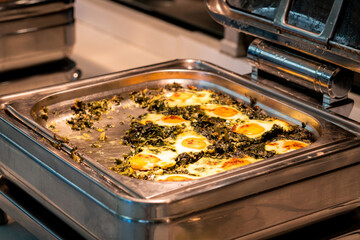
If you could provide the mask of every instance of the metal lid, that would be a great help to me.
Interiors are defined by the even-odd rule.
[[[360,72],[360,27],[360,2],[348,0],[323,0],[319,1],[305,0],[207,0],[207,6],[211,16],[218,22],[223,25],[272,42],[295,49],[313,56],[313,57],[324,60],[354,71]]]

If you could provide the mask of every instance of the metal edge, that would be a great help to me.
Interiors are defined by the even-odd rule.
[[[139,201],[139,199],[137,199],[135,200],[140,202],[139,203],[141,202],[150,204],[151,206],[151,203],[155,203],[156,202],[158,204],[163,201],[158,202],[160,201],[155,201],[155,202],[152,200]],[[167,204],[169,203],[168,201]],[[178,198],[177,200],[179,200]],[[186,200],[185,198],[184,200]]]
[[[253,36],[285,46],[308,54],[312,56],[338,65],[356,72],[360,72],[360,50],[354,49],[340,44],[330,40],[328,40],[328,46],[324,46],[324,43],[320,41],[316,41],[309,37],[307,38],[302,35],[295,34],[282,28],[273,26],[273,22],[269,20],[262,18],[237,10],[231,8],[226,2],[226,0],[206,0],[206,4],[209,14],[215,21],[224,26],[232,28],[237,31],[244,32]]]
[[[11,1],[11,4],[7,3],[0,3],[0,22],[25,18],[37,16],[45,14],[53,13],[74,7],[74,0],[70,0],[58,1],[60,0],[52,1],[44,0],[24,1],[17,1]]]

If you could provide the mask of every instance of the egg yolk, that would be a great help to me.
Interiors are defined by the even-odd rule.
[[[235,128],[234,131],[235,132],[245,135],[257,135],[265,131],[265,128],[259,125],[260,124],[252,123],[248,123]]]
[[[193,179],[182,176],[169,176],[171,177],[166,177],[168,178],[161,180],[157,180],[160,181],[184,181],[191,180]]]
[[[265,150],[270,151],[275,151],[279,154],[281,154],[289,152],[295,150],[300,149],[309,145],[307,143],[295,140],[281,140],[279,141],[266,144],[265,149]]]
[[[233,158],[227,161],[222,165],[222,169],[227,170],[228,170],[243,166],[251,163],[250,161],[240,158]]]
[[[231,117],[235,116],[238,112],[238,111],[232,108],[226,107],[217,107],[213,109],[213,113],[218,116],[225,117]]]
[[[133,169],[140,170],[149,170],[153,168],[155,163],[159,162],[160,160],[159,158],[153,155],[147,154],[136,154],[130,161],[131,166]]]
[[[161,118],[162,121],[168,123],[179,123],[187,121],[181,117],[173,115],[168,115],[170,116],[165,116]]]
[[[302,142],[294,141],[288,141],[283,144],[283,148],[288,151],[300,149],[307,146],[307,144]]]
[[[170,100],[177,101],[184,101],[192,97],[192,93],[184,92],[176,92],[174,93],[170,96]]]
[[[186,138],[188,139],[184,139],[181,143],[181,145],[187,148],[196,149],[203,149],[207,146],[206,142],[201,139],[197,138]]]

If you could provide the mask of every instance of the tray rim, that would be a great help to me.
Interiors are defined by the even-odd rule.
[[[115,79],[120,76],[132,74],[139,71],[145,72],[150,69],[157,68],[163,69],[173,65],[177,66],[178,64],[182,65],[186,65],[194,67],[193,64],[200,64],[202,68],[211,67],[215,69],[220,69],[216,66],[202,61],[196,60],[187,59],[183,60],[177,60],[153,65],[142,68],[130,70],[118,73],[92,78],[75,83],[62,84],[58,86],[28,92],[7,96],[0,98],[0,103],[3,109],[6,109],[9,104],[20,101],[16,98],[21,97],[25,98],[35,94],[39,98],[52,92],[60,92],[59,89],[71,89],[74,87],[78,87],[85,86],[90,83],[99,84],[110,79]],[[203,195],[207,192],[213,192],[220,188],[227,187],[227,185],[218,185],[204,192],[204,191],[197,192],[190,186],[194,184],[190,184],[184,188],[188,191],[180,197],[179,194],[175,194],[160,198],[146,198],[142,199],[135,196],[127,196],[119,193],[116,197],[121,200],[126,202],[129,201],[136,202],[142,206],[159,205],[168,206],[172,203],[178,203],[174,205],[178,205],[182,202],[186,202],[193,197],[199,195]],[[301,161],[302,155],[306,155],[308,151],[301,151],[293,160],[293,164],[297,165],[302,163]],[[358,139],[349,139],[349,142],[352,142],[354,146],[359,145]],[[325,155],[335,150],[330,149],[325,149]],[[273,169],[273,171],[281,170],[285,166],[279,166],[282,168]],[[0,111],[0,117],[3,118],[4,111]],[[170,213],[164,210],[163,214],[166,216]],[[213,204],[220,204],[221,200]],[[180,214],[175,212],[169,215]],[[7,117],[11,122],[11,117],[7,116]],[[230,172],[222,175],[226,175],[230,175]],[[344,147],[348,142],[343,143]],[[220,178],[218,175],[213,178]],[[37,142],[43,146],[45,144]],[[313,156],[315,160],[318,156]],[[229,74],[233,74],[235,73],[227,72]],[[336,149],[335,151],[340,151],[340,149]],[[198,188],[202,187],[201,183]],[[192,188],[192,192],[188,190]],[[286,158],[287,156],[279,158]],[[237,183],[236,181],[231,184]],[[206,185],[209,183],[203,183]]]

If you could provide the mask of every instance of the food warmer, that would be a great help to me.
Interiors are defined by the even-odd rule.
[[[278,236],[341,214],[352,212],[360,205],[359,155],[360,151],[360,124],[347,118],[354,102],[347,97],[354,80],[353,73],[360,70],[357,40],[356,17],[360,4],[336,0],[329,4],[321,4],[317,1],[256,1],[208,0],[206,4],[212,17],[227,27],[242,31],[257,37],[248,48],[248,57],[253,69],[251,74],[241,76],[213,64],[199,60],[189,59],[180,59],[45,88],[0,97],[0,167],[2,176],[0,201],[3,211],[14,213],[13,218],[39,238],[136,239],[266,239]],[[45,128],[47,123],[41,116],[41,109],[46,106],[50,113],[57,112],[62,114],[49,114],[49,121],[67,116],[75,99],[96,100],[118,94],[124,98],[122,104],[126,105],[129,101],[128,92],[149,87],[158,87],[174,81],[186,85],[192,85],[224,92],[248,104],[255,104],[270,115],[307,128],[317,140],[308,147],[264,160],[239,168],[197,180],[180,182],[152,182],[125,177],[109,170],[109,158],[96,159],[88,155],[86,150],[77,153],[81,161],[74,161],[74,147]],[[135,116],[142,112],[138,107],[124,108],[124,113],[107,121],[125,122],[123,129],[129,121],[128,114]],[[108,152],[121,156],[123,149],[115,144]],[[122,128],[110,133],[109,138],[121,136]]]
[[[30,1],[10,0],[1,0],[0,5],[0,72],[4,72],[45,63],[62,59],[70,55],[74,42],[74,29],[73,0],[34,0]]]

